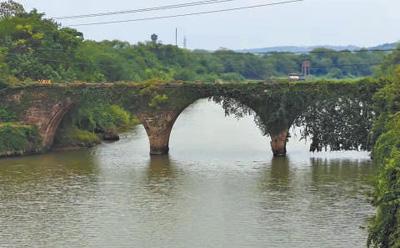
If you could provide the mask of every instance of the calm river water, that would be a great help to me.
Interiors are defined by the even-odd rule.
[[[262,247],[365,247],[367,233],[365,229],[367,218],[374,212],[365,195],[371,190],[371,179],[376,171],[366,153],[331,153],[313,154],[308,152],[308,144],[293,137],[288,147],[289,158],[272,159],[268,138],[262,136],[251,116],[238,120],[232,117],[225,117],[221,107],[212,102],[201,100],[189,108],[180,116],[173,130],[171,141],[171,151],[169,156],[150,158],[147,138],[144,130],[141,126],[126,134],[120,142],[105,144],[89,150],[53,153],[15,159],[0,160],[0,247],[124,247],[153,248]]]

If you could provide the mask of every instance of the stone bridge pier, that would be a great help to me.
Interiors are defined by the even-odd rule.
[[[165,111],[145,112],[137,114],[139,119],[143,125],[147,133],[149,139],[150,145],[150,155],[161,155],[168,154],[169,150],[169,144],[170,136],[173,126],[181,111],[171,110],[173,111]]]
[[[147,133],[150,145],[150,155],[163,155],[169,153],[169,142],[172,129],[177,119],[182,111],[180,110],[170,110],[166,111],[144,112],[136,114],[143,125]],[[280,132],[270,133],[271,141],[271,148],[274,156],[286,156],[287,152],[286,146],[289,136],[289,128],[283,128]]]
[[[288,129],[285,129],[280,132],[275,134],[270,134],[271,138],[271,148],[274,155],[275,156],[286,156],[287,152],[287,151],[286,147],[289,136],[289,132]]]

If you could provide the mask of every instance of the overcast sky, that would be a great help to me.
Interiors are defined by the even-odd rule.
[[[155,32],[164,43],[174,43],[174,34],[176,26],[180,31],[180,44],[186,34],[189,48],[217,49],[221,47],[236,49],[291,45],[346,45],[371,46],[400,40],[400,33],[398,27],[400,20],[400,0],[304,0],[304,2],[224,13],[184,17],[172,19],[94,26],[76,27],[89,39],[101,40],[106,39],[118,39],[135,43],[139,41],[149,40],[150,35]],[[29,10],[35,8],[51,17],[133,9],[197,1],[199,0],[65,0],[17,0]],[[96,18],[62,21],[63,25],[110,20],[119,20],[177,14],[260,4],[271,2],[278,2],[284,0],[238,0],[230,3],[218,4],[210,6],[196,7],[174,10]]]

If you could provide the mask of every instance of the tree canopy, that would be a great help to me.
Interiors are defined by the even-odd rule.
[[[372,75],[376,64],[383,61],[385,53],[368,51],[359,52],[343,51],[339,52],[324,48],[316,49],[308,54],[280,53],[270,53],[262,55],[243,53],[222,49],[214,52],[182,49],[172,45],[162,45],[157,35],[153,34],[150,41],[134,44],[122,41],[98,41],[85,40],[82,33],[74,29],[63,27],[52,19],[45,18],[44,14],[33,10],[27,13],[21,4],[11,1],[0,3],[0,81],[7,82],[49,80],[56,82],[71,82],[75,81],[98,82],[164,80],[178,80],[189,81],[193,80],[212,81],[218,80],[233,81],[239,81],[247,79],[261,80],[279,77],[286,77],[291,73],[300,73],[303,60],[309,60],[311,64],[311,74],[316,77],[341,78],[352,78]]]

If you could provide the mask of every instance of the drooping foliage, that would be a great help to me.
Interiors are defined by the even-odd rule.
[[[355,87],[332,87],[326,88],[324,93],[314,95],[314,100],[296,121],[296,125],[302,128],[302,137],[305,138],[309,137],[312,141],[310,149],[311,152],[326,150],[336,151],[345,150],[370,150],[372,144],[369,138],[375,116],[372,98],[374,94],[381,86],[377,82],[369,80],[363,80],[358,82],[354,82]]]
[[[242,94],[232,90],[232,94],[213,98],[216,102],[221,103],[227,114],[233,114],[239,118],[250,113],[257,115],[255,121],[265,135],[275,135],[294,126],[300,127],[302,131],[302,139],[312,139],[311,151],[321,151],[327,149],[335,151],[342,150],[371,150],[371,142],[369,138],[375,116],[372,96],[382,85],[378,81],[366,79],[362,80],[341,82],[325,82],[297,84],[278,85],[273,89],[260,92],[255,86],[255,91],[249,94]]]

